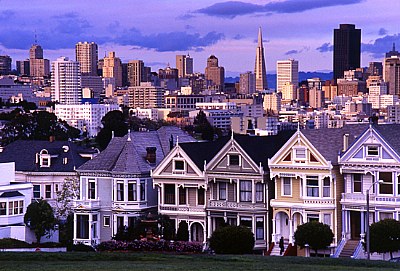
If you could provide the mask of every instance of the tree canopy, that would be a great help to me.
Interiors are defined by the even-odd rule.
[[[204,140],[206,140],[210,141],[214,140],[214,129],[208,120],[205,113],[201,110],[200,110],[194,120],[194,131],[197,133],[201,134],[201,138]]]
[[[112,134],[114,131],[114,136],[121,137],[127,134],[128,130],[127,124],[125,120],[123,112],[119,110],[114,110],[107,113],[101,120],[103,127],[98,134],[96,138],[96,142],[98,143],[101,149],[105,149],[112,138]]]
[[[310,222],[299,225],[294,235],[296,245],[297,245],[303,248],[307,245],[314,250],[316,255],[317,255],[318,250],[323,249],[327,247],[332,243],[334,235],[332,231],[328,225],[315,221]]]
[[[40,243],[41,236],[48,236],[54,228],[55,222],[56,222],[53,211],[52,207],[44,200],[40,199],[40,200],[32,202],[28,207],[24,217],[24,221],[27,226],[32,230],[33,230],[37,240],[37,243]]]
[[[210,248],[214,250],[218,254],[240,254],[251,253],[253,249],[255,243],[253,234],[249,228],[241,226],[223,226],[213,232],[210,241]]]
[[[400,250],[400,221],[392,219],[384,219],[372,224],[370,227],[370,252],[385,253],[389,252],[392,259],[393,257],[392,253],[396,251]]]

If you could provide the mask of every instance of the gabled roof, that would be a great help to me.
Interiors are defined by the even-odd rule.
[[[129,174],[149,174],[150,170],[160,163],[163,158],[170,150],[170,142],[171,134],[175,143],[179,136],[179,142],[194,141],[192,137],[188,135],[179,128],[170,126],[171,127],[163,127],[156,131],[144,132],[132,132],[122,137],[113,137],[106,149],[94,158],[81,166],[77,171],[90,171],[94,172],[99,171],[112,173]],[[156,147],[156,163],[150,165],[145,158],[147,153],[146,148],[149,147]]]
[[[327,161],[331,161],[332,165],[338,165],[338,156],[343,148],[343,137],[346,133],[349,135],[348,139],[348,143],[349,147],[368,127],[368,124],[355,124],[353,125],[346,125],[341,128],[327,128],[319,129],[301,130],[301,132],[310,142]]]
[[[9,162],[15,162],[15,171],[36,172],[72,172],[88,160],[88,158],[84,158],[80,156],[80,153],[91,151],[90,149],[79,146],[69,141],[52,141],[54,142],[46,141],[22,140],[17,140],[6,146],[0,154],[0,163]],[[52,155],[50,167],[40,167],[40,163],[36,163],[36,154],[42,150],[46,149],[50,155]],[[67,158],[67,163],[63,164],[64,158]],[[69,150],[65,152],[66,149]]]
[[[285,131],[273,136],[266,136],[234,135],[234,139],[253,160],[258,165],[261,163],[265,170],[267,168],[268,158],[271,158],[283,145],[293,135],[294,131]],[[231,137],[227,136],[212,142],[199,142],[180,144],[179,145],[198,167],[202,169],[204,165],[204,161],[208,162],[212,160],[217,153],[228,143]]]
[[[374,128],[384,139],[393,149],[400,157],[400,124],[385,124],[383,125],[373,125],[372,128]]]

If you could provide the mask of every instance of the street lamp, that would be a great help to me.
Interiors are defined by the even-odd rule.
[[[378,180],[374,182],[370,185],[370,186],[366,191],[366,207],[367,211],[366,216],[367,223],[366,232],[366,242],[367,256],[367,260],[370,260],[370,234],[369,215],[369,210],[370,206],[369,199],[369,194],[370,190],[375,184],[383,182],[381,181],[383,180]]]

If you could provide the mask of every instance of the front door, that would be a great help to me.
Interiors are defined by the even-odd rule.
[[[350,214],[351,235],[351,239],[358,240],[360,239],[361,229],[361,213],[356,211],[351,211]]]

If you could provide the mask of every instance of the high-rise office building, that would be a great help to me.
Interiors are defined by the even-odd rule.
[[[129,86],[140,86],[140,83],[146,81],[145,76],[144,66],[144,62],[141,60],[130,60],[128,64],[128,78]]]
[[[67,57],[61,57],[52,63],[51,90],[51,100],[59,103],[60,104],[80,104],[81,102],[82,96],[81,81],[80,66],[79,62],[69,60]]]
[[[392,57],[386,58],[384,59],[383,72],[383,77],[384,81],[388,84],[388,94],[395,95],[400,95],[400,58],[395,56],[390,56]]]
[[[164,88],[152,85],[151,82],[143,82],[138,86],[128,87],[129,103],[129,107],[134,108],[164,108],[164,98],[165,90]]]
[[[367,72],[369,75],[370,76],[382,76],[383,74],[383,67],[382,62],[369,62],[369,66],[367,70]]]
[[[76,61],[80,62],[81,74],[83,76],[96,76],[97,74],[98,51],[98,47],[96,43],[92,42],[78,42],[76,45],[75,49],[76,57]]]
[[[44,59],[43,56],[43,50],[41,46],[37,44],[33,44],[35,45],[32,45],[29,52],[30,59],[30,76],[33,77],[44,77],[49,75],[50,73],[50,63],[48,59]]]
[[[263,44],[261,27],[259,28],[258,37],[258,43],[256,51],[255,69],[256,83],[256,89],[257,91],[261,91],[267,89],[268,89],[266,74],[266,68],[265,61]]]
[[[239,87],[238,94],[249,95],[250,95],[254,94],[256,89],[255,84],[255,74],[250,71],[247,72],[242,74],[240,74]]]
[[[5,75],[10,74],[11,70],[11,64],[12,60],[10,56],[6,55],[0,55],[0,75]]]
[[[215,90],[219,91],[223,90],[224,84],[224,78],[225,74],[224,67],[220,67],[218,64],[218,58],[213,55],[211,55],[207,60],[207,66],[205,70],[205,75],[207,82],[208,87]]]
[[[285,60],[277,61],[277,92],[282,92],[283,86],[287,83],[289,83],[297,87],[299,82],[298,63],[299,62],[293,59],[288,59],[290,60]]]
[[[27,60],[17,61],[16,62],[16,66],[17,74],[20,75],[25,75],[29,76],[30,74],[30,62],[28,58]]]
[[[178,70],[178,77],[185,77],[190,74],[193,74],[193,58],[191,58],[189,54],[187,55],[176,55],[176,67]]]
[[[115,57],[115,52],[109,52],[109,56],[104,58],[104,62],[102,70],[103,70],[103,77],[106,78],[114,78],[115,80],[116,87],[121,87],[122,85],[122,64],[120,58]]]
[[[339,29],[334,29],[334,42],[333,65],[334,80],[339,78],[343,78],[344,71],[349,70],[354,70],[360,67],[361,41],[361,29],[356,29],[354,24],[340,24]]]

